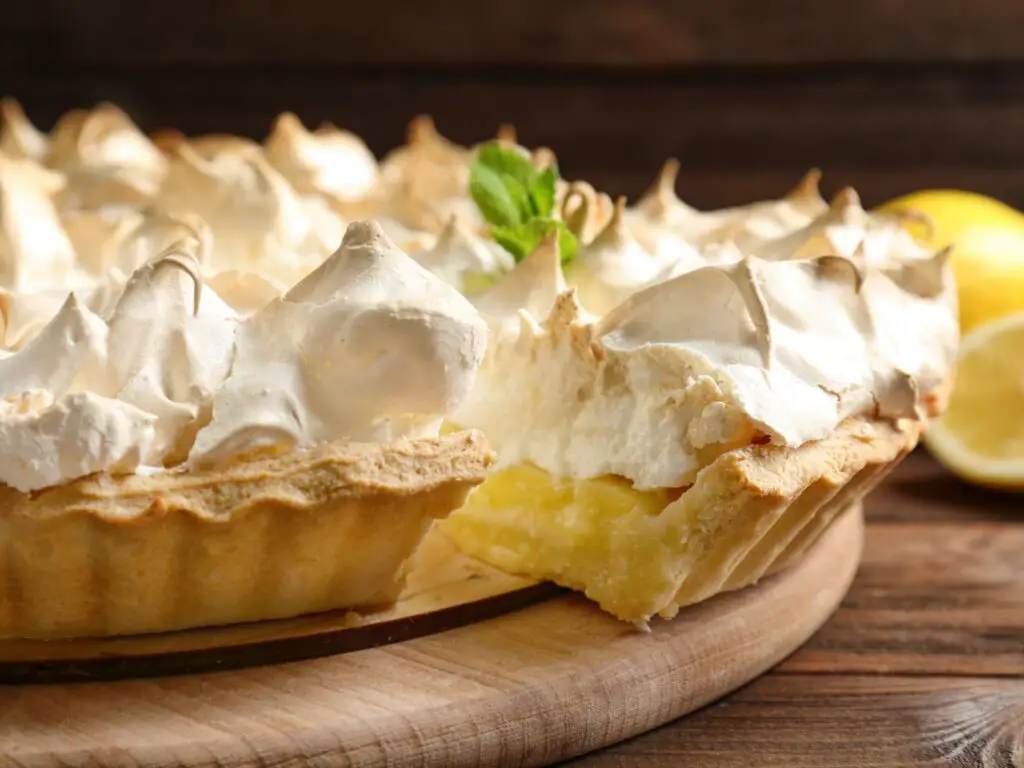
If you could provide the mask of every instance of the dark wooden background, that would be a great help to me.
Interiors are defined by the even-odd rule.
[[[433,114],[443,132],[464,143],[485,138],[504,120],[517,125],[523,143],[555,147],[567,175],[588,178],[613,193],[638,194],[668,154],[683,161],[682,194],[699,205],[712,206],[779,194],[812,164],[826,169],[826,190],[853,183],[869,203],[915,188],[948,185],[979,190],[1024,206],[1024,3],[1019,0],[776,0],[517,0],[513,2],[398,0],[354,4],[335,0],[180,0],[171,4],[103,0],[0,0],[0,91],[21,98],[33,120],[47,126],[65,109],[109,98],[127,108],[147,130],[171,126],[190,132],[231,131],[262,137],[276,111],[292,108],[308,123],[329,119],[362,134],[378,154],[401,140],[407,119],[420,111]]]

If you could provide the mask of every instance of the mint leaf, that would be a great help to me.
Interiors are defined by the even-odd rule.
[[[535,218],[514,227],[500,227],[492,229],[492,238],[513,256],[517,263],[524,259],[537,248],[543,238],[552,231],[558,230],[561,260],[564,265],[575,256],[578,244],[576,236],[559,220],[548,218]]]
[[[525,222],[536,215],[528,186],[522,183],[514,177],[504,174],[499,174],[502,182],[509,196],[516,208],[520,217],[520,221]]]
[[[496,142],[490,142],[480,147],[472,164],[470,174],[470,194],[491,229],[491,236],[519,262],[535,250],[544,236],[553,231],[558,231],[562,262],[566,263],[575,256],[578,244],[576,236],[561,220],[554,218],[557,185],[559,174],[557,166],[552,165],[542,170],[537,170],[529,156],[519,149],[506,147]]]
[[[559,175],[557,167],[552,165],[541,172],[535,174],[531,180],[530,189],[530,195],[537,215],[543,217],[550,217],[554,211],[556,195],[556,188]]]
[[[538,173],[530,157],[517,148],[506,147],[497,142],[490,142],[479,148],[475,162],[492,169],[502,175],[511,177],[529,189],[531,180]]]
[[[531,232],[521,225],[516,227],[495,227],[491,229],[491,235],[495,241],[499,245],[512,255],[517,264],[521,261],[532,251],[531,244]]]
[[[475,162],[470,169],[470,195],[488,223],[497,227],[514,227],[519,225],[524,218],[520,212],[520,207],[514,199],[500,174],[488,166]]]

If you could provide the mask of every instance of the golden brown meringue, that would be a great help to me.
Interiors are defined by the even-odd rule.
[[[44,160],[48,147],[48,137],[37,129],[28,119],[18,101],[8,96],[0,100],[0,151],[16,159],[29,159],[39,162]]]
[[[295,114],[286,111],[275,120],[272,130],[265,143],[265,149],[269,162],[303,195],[326,194],[346,201],[363,199],[373,192],[378,179],[377,161],[364,142],[353,133],[342,130],[330,124],[321,125],[314,131],[308,131]]]
[[[166,158],[123,110],[109,103],[103,103],[92,110],[74,110],[61,117],[51,135],[47,164],[68,175],[68,184],[59,201],[60,208],[79,208],[94,209],[111,206],[136,206],[144,204],[157,190],[167,169]]]

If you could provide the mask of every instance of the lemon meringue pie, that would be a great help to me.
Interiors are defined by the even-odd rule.
[[[919,246],[894,217],[865,210],[853,189],[822,198],[816,169],[780,198],[717,210],[697,210],[676,195],[679,162],[669,159],[651,190],[633,205],[560,175],[553,151],[519,146],[514,130],[503,126],[496,141],[464,146],[442,137],[428,117],[413,120],[405,143],[377,162],[359,137],[328,124],[311,131],[291,112],[279,116],[264,142],[223,134],[192,137],[165,131],[152,140],[111,104],[65,114],[49,135],[34,128],[15,101],[0,103],[0,629],[0,636],[57,637],[145,632],[287,616],[335,608],[367,609],[396,600],[408,561],[434,520],[463,553],[503,569],[581,590],[612,615],[639,625],[787,566],[914,447],[926,420],[944,408],[957,338],[956,309],[946,258]]]

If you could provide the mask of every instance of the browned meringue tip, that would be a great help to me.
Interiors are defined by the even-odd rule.
[[[861,207],[859,195],[854,188],[846,186],[842,188],[837,192],[829,203],[830,213],[840,213],[849,208],[857,207]]]
[[[100,133],[106,129],[111,122],[120,124],[131,129],[139,130],[137,125],[127,112],[111,102],[103,101],[85,114],[81,124],[78,139],[79,145],[85,145],[95,141],[95,134]]]
[[[414,117],[407,126],[406,137],[406,142],[409,146],[431,141],[440,137],[436,127],[433,118],[425,113]]]
[[[921,224],[926,229],[926,236],[930,241],[935,235],[936,229],[934,220],[927,213],[913,209],[895,209],[897,210],[885,211],[882,215],[892,219],[901,224],[908,222]]]
[[[188,140],[184,133],[176,129],[167,128],[169,129],[160,129],[149,134],[150,141],[162,152],[169,155],[172,154],[177,147],[187,142]]]
[[[610,217],[605,225],[591,242],[591,245],[602,245],[606,243],[617,244],[629,236],[625,222],[625,214],[627,206],[627,198],[619,195],[612,206]]]
[[[557,157],[553,150],[547,147],[538,147],[532,151],[531,155],[534,166],[539,169],[542,170],[552,166],[557,166]]]
[[[294,112],[286,111],[277,115],[272,122],[270,136],[272,137],[276,134],[281,133],[292,136],[306,132],[306,127],[298,116]]]
[[[818,274],[837,279],[845,277],[852,277],[855,292],[859,293],[863,285],[865,276],[856,259],[862,254],[863,245],[861,244],[857,249],[852,259],[837,255],[828,255],[817,257],[811,261]],[[864,263],[864,259],[860,259],[860,263]]]
[[[517,132],[515,126],[509,123],[504,123],[499,126],[496,135],[497,142],[510,144],[514,145],[518,143],[517,138]]]
[[[795,199],[813,198],[816,199],[821,199],[820,184],[823,174],[819,168],[810,168],[804,175],[796,185],[787,193],[786,198]]]
[[[935,298],[941,295],[946,288],[944,277],[945,270],[955,246],[949,245],[933,253],[931,258],[918,261],[905,262],[899,269],[899,276],[895,278],[902,288],[924,298]]]
[[[681,165],[678,159],[670,156],[664,163],[659,172],[654,184],[648,192],[659,196],[670,193],[674,195]]]
[[[22,106],[18,100],[13,97],[5,96],[0,99],[0,118],[4,123],[26,121],[27,123],[27,117]]]

